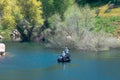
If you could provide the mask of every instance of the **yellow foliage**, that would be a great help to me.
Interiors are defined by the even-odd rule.
[[[24,19],[28,21],[29,21],[30,24],[38,25],[42,25],[43,24],[42,11],[42,5],[40,1],[36,0],[18,0],[20,1],[16,0],[0,0],[0,17],[1,15],[0,20],[0,25],[1,23],[4,28],[12,27],[14,28],[17,23],[18,22]]]
[[[15,24],[14,16],[12,16],[12,9],[11,4],[11,0],[0,0],[0,6],[2,11],[1,12],[2,17],[1,18],[1,23],[4,29],[5,28],[6,30],[6,28],[15,26],[16,22]]]
[[[40,1],[34,0],[25,0],[27,1],[23,2],[22,6],[24,3],[24,7],[23,5],[22,8],[24,10],[22,10],[26,19],[32,24],[38,25],[42,25],[43,24],[42,11],[42,3]],[[29,8],[28,9],[28,7],[29,7]]]
[[[111,16],[120,16],[120,8],[115,8],[114,10],[113,8],[109,14],[111,14]]]
[[[107,17],[112,16],[120,16],[120,8],[115,8],[111,9],[111,11],[107,13],[105,13],[105,11],[108,7],[108,5],[103,5],[105,6],[102,6],[99,8],[100,10],[99,16]]]
[[[14,17],[9,14],[4,14],[4,16],[2,18],[2,25],[4,26],[5,30],[6,28],[15,26],[16,23],[15,22]]]

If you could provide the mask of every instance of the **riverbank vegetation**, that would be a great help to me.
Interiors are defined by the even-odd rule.
[[[88,0],[58,0],[60,1],[54,0],[25,0],[27,1],[21,0],[1,0],[0,3],[0,35],[2,35],[3,36],[5,40],[11,40],[10,35],[15,28],[19,31],[22,42],[31,42],[31,41],[43,43],[48,47],[53,48],[62,48],[66,46],[70,48],[72,48],[82,50],[93,50],[97,51],[102,50],[108,50],[112,48],[120,47],[119,34],[120,28],[120,10],[119,6],[120,2],[119,0],[110,0],[112,1],[107,0],[101,1],[101,0],[96,2],[96,0],[92,1]]]

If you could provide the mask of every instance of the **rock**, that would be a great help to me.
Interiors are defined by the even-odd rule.
[[[115,4],[111,3],[112,4],[109,4],[107,9],[106,9],[104,13],[107,13],[111,11],[111,9],[115,8],[116,7]]]
[[[4,43],[0,43],[0,53],[5,52],[5,44]]]
[[[115,4],[110,4],[108,7],[108,9],[111,9],[115,8]]]
[[[72,40],[72,36],[68,35],[66,37],[68,40]]]
[[[5,44],[4,43],[0,43],[0,56],[5,56],[6,55],[5,50]]]
[[[16,29],[14,29],[11,34],[12,41],[21,41],[21,39],[19,31]]]

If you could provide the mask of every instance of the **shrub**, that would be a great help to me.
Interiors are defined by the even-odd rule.
[[[60,15],[56,14],[49,19],[50,25],[54,30],[55,34],[53,35],[49,35],[47,38],[49,43],[46,45],[47,47],[56,48],[62,48],[66,46],[70,48],[72,48],[82,50],[92,50],[96,51],[101,50],[107,50],[112,46],[107,44],[112,43],[110,42],[107,40],[105,40],[111,36],[109,35],[102,31],[103,32],[98,32],[90,31],[92,30],[90,29],[95,27],[95,18],[94,11],[90,10],[89,6],[83,7],[85,8],[80,8],[80,9],[75,5],[73,6],[66,11],[64,15],[65,19],[63,22],[60,18]]]

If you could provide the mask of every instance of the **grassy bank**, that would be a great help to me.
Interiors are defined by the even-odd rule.
[[[109,7],[107,3],[106,5],[105,5],[98,7],[100,10],[98,18],[97,16],[96,19],[95,28],[93,28],[97,31],[103,30],[108,33],[112,33],[113,35],[117,34],[115,33],[120,31],[120,30],[119,26],[120,28],[120,7],[119,6],[115,6],[117,7],[111,9],[107,12],[105,12],[108,8]],[[117,33],[118,35],[120,34],[118,33]]]
[[[116,31],[119,26],[120,22],[120,16],[116,16],[108,17],[109,16],[105,17],[103,17],[99,16],[101,17],[96,17],[96,19],[95,28],[93,28],[97,31],[103,30],[108,33],[112,33],[112,34]]]

